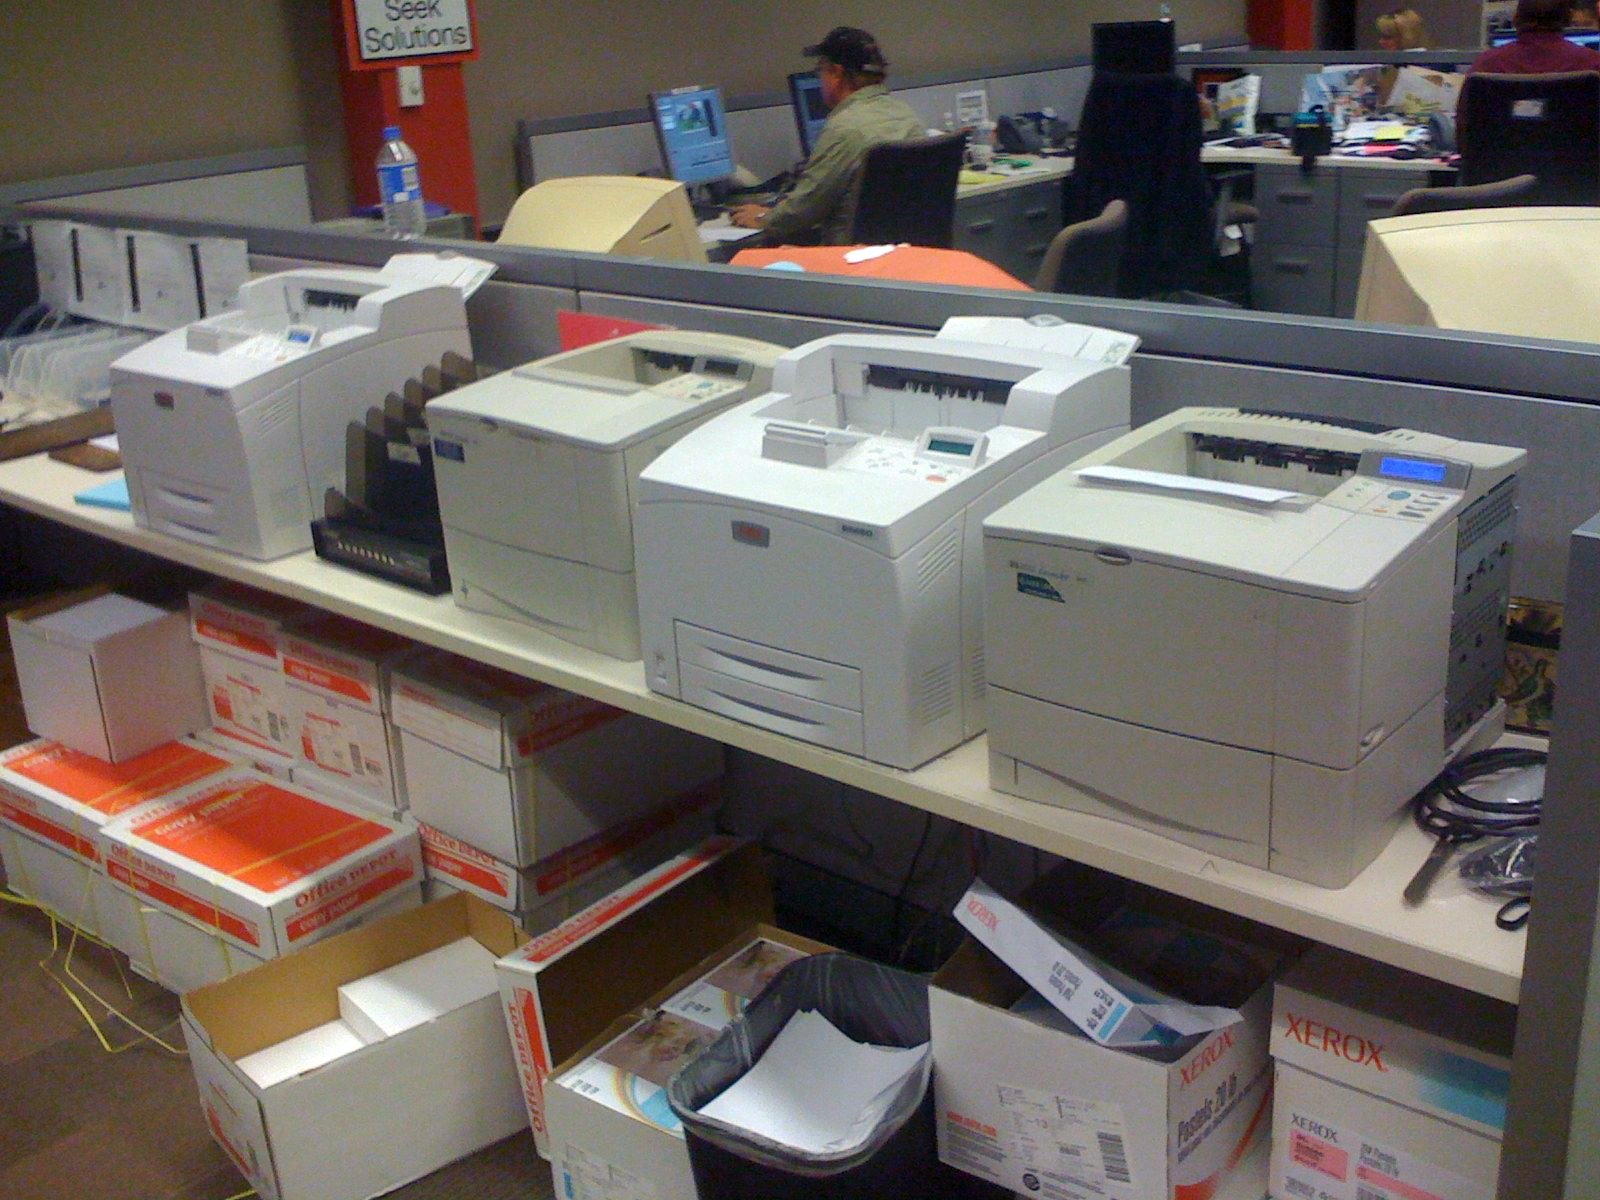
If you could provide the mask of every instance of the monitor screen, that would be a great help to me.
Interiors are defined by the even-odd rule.
[[[1094,70],[1129,73],[1160,74],[1172,72],[1175,68],[1175,36],[1173,22],[1164,20],[1096,23],[1092,27],[1092,64]]]
[[[666,169],[671,178],[686,184],[699,184],[724,179],[733,173],[734,165],[720,88],[687,87],[650,95],[651,110]]]
[[[1570,29],[1563,36],[1571,43],[1591,49],[1600,49],[1600,29]],[[1492,34],[1489,44],[1493,47],[1500,47],[1510,44],[1516,40],[1518,34],[1513,30],[1504,30]]]
[[[815,72],[802,72],[789,75],[788,79],[792,106],[803,156],[809,157],[828,115],[822,92],[821,81]]]

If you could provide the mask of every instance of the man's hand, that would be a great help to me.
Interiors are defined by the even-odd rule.
[[[730,210],[729,217],[732,224],[741,228],[758,229],[763,228],[767,217],[771,210],[768,206],[756,204],[746,204]]]

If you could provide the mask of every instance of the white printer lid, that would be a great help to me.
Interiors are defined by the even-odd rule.
[[[429,402],[426,412],[442,415],[453,414],[487,420],[555,440],[606,451],[618,451],[692,417],[708,402],[691,396],[676,396],[661,388],[630,385],[621,391],[614,382],[598,379],[590,383],[564,382],[511,370],[456,390]]]

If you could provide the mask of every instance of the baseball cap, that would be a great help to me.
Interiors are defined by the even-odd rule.
[[[874,37],[863,29],[846,26],[834,27],[818,44],[805,47],[802,52],[805,56],[820,58],[851,71],[884,72],[888,66]]]

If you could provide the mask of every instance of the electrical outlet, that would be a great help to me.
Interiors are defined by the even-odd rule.
[[[397,76],[399,95],[399,103],[401,107],[418,107],[424,103],[422,67],[415,65],[397,67]]]

